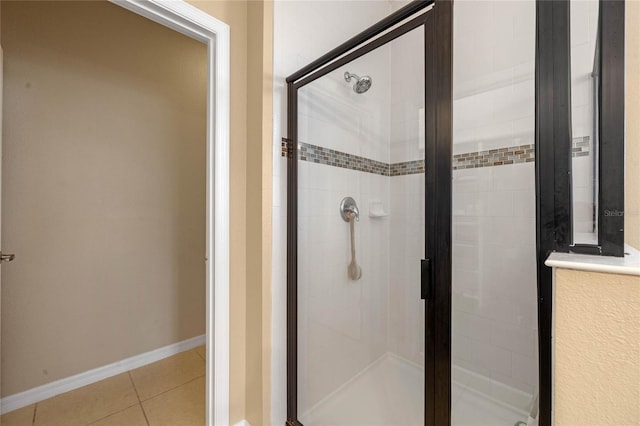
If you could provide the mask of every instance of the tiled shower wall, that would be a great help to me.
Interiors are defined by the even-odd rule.
[[[285,424],[286,417],[286,159],[281,156],[281,138],[286,137],[286,77],[365,28],[389,14],[389,3],[376,1],[346,2],[306,1],[302,2],[274,2],[274,148],[273,241],[272,328],[273,349],[272,360],[272,412],[271,424]],[[327,278],[337,276],[340,283],[345,278],[344,263],[338,268],[327,267],[323,262],[342,262],[347,255],[345,251],[349,229],[337,213],[341,196],[352,195],[358,202],[362,211],[361,221],[355,226],[359,257],[364,269],[363,284],[377,273],[384,277],[385,262],[376,265],[367,250],[373,251],[376,240],[364,241],[363,236],[384,237],[388,220],[369,220],[367,198],[373,196],[384,199],[389,190],[384,184],[388,177],[300,161],[301,179],[306,179],[313,188],[306,188],[310,198],[300,203],[310,205],[305,232],[317,232],[309,235],[307,240],[320,238],[337,249],[332,252],[323,251],[323,258],[308,257],[309,269]],[[376,284],[364,287],[359,283],[346,287],[345,301],[337,303],[345,309],[357,302],[363,302],[353,315],[339,310],[332,310],[339,318],[328,318],[325,311],[320,322],[308,322],[308,331],[319,337],[309,345],[318,345],[322,354],[333,357],[334,353],[327,345],[330,340],[339,345],[344,341],[354,342],[360,338],[362,348],[371,345],[374,355],[377,343],[372,340],[372,331],[380,332],[375,320],[370,324],[369,310],[378,299],[371,296]],[[365,117],[350,107],[349,102],[331,104],[343,109],[344,116],[333,116],[336,126],[332,129],[323,129],[324,124],[307,120],[307,128],[301,128],[300,140],[305,132],[324,137],[306,142],[360,156],[367,157],[389,163],[388,152],[382,152],[373,144],[364,146],[358,136],[354,140],[339,137],[340,133],[360,124]],[[338,381],[361,368],[368,358],[358,349],[347,353],[345,349],[353,349],[353,344],[337,348],[335,355],[340,355],[339,363],[325,364],[336,368],[308,372],[316,375],[320,389],[327,391],[336,385]],[[316,89],[316,96],[331,99],[331,90],[351,89],[338,74],[334,81],[324,83],[335,87],[321,86]],[[326,281],[325,294],[315,294],[317,305],[321,307],[334,287],[334,283]],[[311,196],[321,195],[325,197],[319,209],[313,207]],[[351,68],[352,73],[373,73],[372,68]],[[325,395],[306,394],[307,405]],[[309,355],[309,361],[319,365],[317,355]],[[336,330],[338,322],[345,325],[341,333]],[[373,128],[382,133],[381,127],[374,124]],[[363,100],[351,97],[352,103]],[[386,119],[379,126],[389,125]],[[388,144],[388,135],[381,141]],[[384,311],[384,305],[375,309]],[[366,330],[358,329],[363,323]],[[362,135],[359,131],[352,134]]]
[[[419,267],[424,249],[424,147],[420,148],[419,112],[424,105],[424,71],[412,61],[415,54],[423,49],[423,30],[418,29],[302,89],[299,95],[299,168],[299,220],[299,302],[299,401],[301,414],[344,384],[386,353],[394,353],[416,363],[424,363],[424,303],[419,296]],[[360,206],[361,218],[356,225],[356,245],[363,276],[360,281],[350,281],[346,275],[349,253],[348,225],[339,217],[337,207],[341,199],[348,195],[354,197]],[[365,95],[356,95],[342,79],[344,69],[374,76],[374,86]],[[370,215],[370,203],[378,203],[388,216],[374,217]],[[303,224],[308,218],[321,215],[325,218],[312,219],[307,231]]]
[[[537,339],[535,246],[534,163],[525,163],[454,171],[453,226],[453,317],[452,329],[453,361],[455,365],[500,383],[506,384],[529,394],[534,392],[537,381]],[[484,383],[490,387],[482,390],[492,394],[503,390],[492,383]]]
[[[377,199],[387,204],[389,193],[389,177],[301,161],[299,165],[299,261],[298,266],[299,310],[299,366],[299,409],[302,414],[356,375],[386,352],[387,328],[387,293],[389,245],[389,226],[387,220],[368,217],[368,199]],[[353,196],[361,210],[360,219],[355,225],[356,250],[358,262],[363,270],[361,280],[353,281],[347,276],[347,268],[350,258],[349,225],[340,218],[338,206],[344,196]]]
[[[453,301],[452,335],[454,379],[465,381],[475,380],[480,391],[517,406],[526,407],[529,395],[535,394],[537,383],[537,339],[534,162],[534,107],[535,3],[531,1],[490,1],[480,2],[463,1],[454,3],[454,157],[458,166],[453,172]]]
[[[369,217],[369,201],[375,201],[387,207],[389,202],[389,177],[381,172],[389,161],[389,47],[384,47],[300,89],[298,93],[298,137],[300,141],[298,188],[298,349],[298,404],[301,417],[316,404],[354,377],[386,352],[388,307],[387,300],[389,245],[389,224],[387,219]],[[355,281],[348,278],[347,269],[351,258],[349,226],[341,217],[339,209],[341,200],[348,196],[354,198],[360,210],[360,218],[355,224],[356,254],[363,276]],[[374,86],[365,94],[356,94],[342,76],[345,70],[374,76]],[[356,170],[336,165],[354,166],[357,157],[365,170]]]
[[[424,173],[393,176],[390,181],[390,266],[388,298],[389,308],[389,351],[420,365],[424,364],[424,302],[420,298],[420,259],[424,257],[425,238],[424,229],[425,205],[424,192],[425,184]],[[391,112],[390,159],[392,163],[418,161],[424,165],[424,147],[420,145],[420,138],[424,136],[424,131],[420,127],[420,109],[424,108],[424,63],[415,59],[421,56],[424,49],[424,30],[419,28],[404,35],[391,44]],[[402,3],[393,3],[393,8],[402,7]]]

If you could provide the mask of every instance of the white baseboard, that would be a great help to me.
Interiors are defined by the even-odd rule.
[[[235,424],[234,426],[251,426],[249,422],[246,420],[241,420],[241,421]]]
[[[55,396],[99,381],[136,368],[152,363],[179,353],[206,344],[205,334],[195,337],[119,361],[43,385],[0,399],[0,413],[3,414]]]

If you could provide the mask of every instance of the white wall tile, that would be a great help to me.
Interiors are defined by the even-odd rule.
[[[535,218],[536,211],[535,208],[535,196],[533,195],[533,191],[512,191],[513,209],[513,216],[520,218]]]
[[[472,345],[473,347],[473,353],[472,362],[480,367],[488,370],[492,372],[496,372],[504,374],[511,374],[511,352],[493,345],[485,341],[478,341],[474,340]]]
[[[470,338],[457,333],[452,335],[452,350],[454,361],[464,361],[471,362],[473,358],[473,340]]]
[[[524,356],[517,353],[512,354],[512,371],[511,376],[518,380],[520,380],[529,385],[536,386],[538,381],[538,368],[537,359],[532,356]]]
[[[494,345],[499,347],[524,356],[533,357],[537,350],[536,343],[537,345],[536,330],[518,327],[516,324],[509,324],[494,322],[491,331],[491,337],[489,341]],[[514,364],[514,370],[517,369]]]
[[[488,167],[489,168],[469,169],[456,170],[453,174],[453,184],[455,188],[455,193],[475,193],[481,191],[487,191],[493,188],[493,178],[494,168]]]
[[[534,189],[535,185],[534,172],[535,163],[524,163],[526,164],[507,165],[499,167],[488,168],[492,171],[493,189],[498,190],[531,190],[527,193],[530,195]]]
[[[272,310],[273,314],[272,403],[271,424],[284,424],[286,417],[285,362],[286,344],[284,318],[286,311],[286,246],[286,160],[280,157],[280,140],[286,133],[286,100],[285,77],[390,13],[390,5],[385,2],[370,1],[356,2],[293,1],[274,3],[274,221]],[[301,408],[307,407],[341,384],[345,379],[371,361],[376,343],[370,340],[374,332],[362,327],[364,316],[369,308],[361,303],[382,304],[379,300],[373,300],[367,292],[352,294],[340,284],[340,266],[332,268],[319,268],[315,276],[305,275],[300,289],[305,291],[318,289],[312,284],[317,277],[328,279],[332,292],[346,290],[345,305],[332,316],[334,323],[327,325],[314,324],[304,321],[299,324],[302,333],[312,340],[300,346]],[[376,58],[365,59],[359,63],[367,73],[377,72],[368,98],[353,96],[349,85],[337,73],[310,87],[315,106],[307,108],[302,98],[301,113],[308,112],[300,118],[300,137],[317,138],[307,142],[358,154],[363,153],[388,162],[388,146],[379,141],[388,140],[389,100],[386,85],[389,80],[388,67],[374,67]],[[331,219],[336,215],[341,197],[351,195],[362,202],[360,174],[328,166],[299,162],[300,222],[303,227],[299,243],[305,254],[300,260],[307,263],[309,271],[323,262],[336,265],[339,259],[345,260],[346,224]],[[321,292],[318,309],[328,301]],[[329,331],[343,326],[346,334]],[[308,244],[319,240],[326,241],[328,245]],[[343,249],[335,249],[330,243],[342,244]],[[369,265],[363,265],[366,272],[372,271]],[[342,99],[336,99],[333,95],[342,93]],[[374,320],[371,327],[381,327]],[[367,243],[358,241],[360,249]],[[309,254],[323,258],[320,262]],[[354,302],[359,308],[351,309]],[[333,19],[339,14],[343,19]],[[369,283],[374,288],[379,283]],[[363,237],[357,233],[356,239]]]
[[[453,285],[454,333],[454,363],[477,373],[486,375],[492,379],[525,392],[532,391],[531,384],[523,380],[524,371],[530,372],[537,351],[536,300],[534,180],[532,163],[518,165],[454,171],[453,217]],[[470,349],[462,345],[462,339],[474,339],[471,356],[455,352]],[[496,396],[503,396],[504,387],[496,386]],[[521,357],[513,366],[510,360],[517,355]],[[529,369],[514,373],[520,367]]]

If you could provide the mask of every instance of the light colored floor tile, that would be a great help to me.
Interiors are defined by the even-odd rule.
[[[177,388],[157,396],[142,403],[145,412],[150,426],[199,426],[204,424],[205,420],[205,378],[201,377]]]
[[[90,424],[90,426],[147,426],[147,422],[145,418],[144,414],[140,405],[136,405],[134,406]]]
[[[139,403],[132,383],[127,372],[75,390],[65,393],[38,403],[35,422],[36,426],[82,426],[120,411]]]
[[[144,401],[162,393],[186,383],[205,374],[205,362],[195,351],[186,351],[165,359],[131,371],[131,376],[136,387],[140,400]]]
[[[206,360],[206,346],[204,345],[196,348],[195,349],[196,352],[205,360]]]
[[[33,421],[33,417],[35,405],[32,405],[19,409],[3,415],[0,418],[0,426],[31,426]]]

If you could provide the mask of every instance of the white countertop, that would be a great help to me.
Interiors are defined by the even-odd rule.
[[[614,257],[590,255],[571,253],[563,253],[555,252],[551,253],[545,263],[548,267],[558,268],[579,270],[640,276],[640,251],[628,245],[625,245],[625,257]]]

